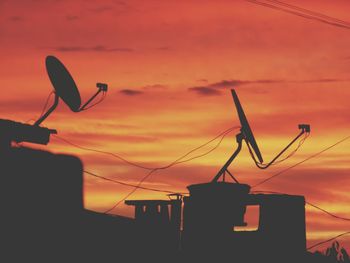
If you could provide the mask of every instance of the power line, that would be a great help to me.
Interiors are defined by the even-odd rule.
[[[308,205],[321,211],[328,215],[337,219],[343,220],[346,221],[350,221],[350,218],[341,217],[334,214],[324,209],[309,202],[306,202]]]
[[[54,93],[54,91],[51,91],[46,99],[46,100],[43,107],[39,117],[40,118],[42,117],[48,105],[49,101],[51,97]],[[29,123],[31,121],[35,122],[36,121],[32,118],[29,119],[25,121],[25,123]]]
[[[204,147],[214,141],[220,137],[229,133],[234,130],[238,129],[240,127],[238,126],[234,126],[222,132],[212,139],[205,143],[191,150],[182,156],[178,158],[173,162],[171,164],[160,167],[147,167],[134,162],[130,161],[126,159],[121,156],[114,153],[92,148],[81,146],[70,141],[57,135],[54,135],[54,137],[72,146],[82,150],[99,153],[102,154],[109,155],[120,160],[129,165],[137,167],[143,169],[151,171],[155,169],[164,169],[177,163],[192,153]]]
[[[136,187],[143,190],[147,190],[149,191],[165,193],[170,194],[177,194],[175,193],[184,194],[188,194],[186,193],[181,193],[167,190],[152,188],[148,187],[138,186],[135,184],[126,183],[121,181],[105,177],[89,171],[85,170],[83,172],[92,176],[100,179],[118,184],[125,186],[132,187]]]
[[[336,239],[343,236],[348,235],[350,234],[350,231],[345,232],[343,233],[333,237],[324,241],[319,242],[307,248],[307,250],[309,250],[321,245],[327,243]]]
[[[334,218],[346,221],[350,221],[350,218],[347,218],[336,215],[314,204],[307,201],[305,201],[306,204]],[[252,191],[252,193],[264,193],[279,194],[286,195],[286,193],[284,193],[273,191],[266,191],[263,190],[259,191]]]
[[[145,187],[141,187],[141,184],[151,175],[158,170],[162,170],[167,169],[178,164],[191,161],[198,158],[202,157],[212,152],[217,149],[225,137],[231,132],[241,127],[237,126],[234,126],[228,129],[227,129],[212,139],[205,143],[191,150],[177,159],[171,163],[167,165],[160,167],[152,168],[146,167],[130,161],[116,154],[110,152],[84,147],[71,142],[70,141],[59,136],[55,135],[55,137],[64,142],[72,146],[83,150],[95,152],[104,154],[109,155],[121,160],[126,163],[133,166],[144,169],[149,170],[149,173],[144,176],[136,185],[127,184],[120,181],[114,180],[104,177],[98,175],[87,171],[83,171],[86,173],[96,177],[117,183],[129,186],[135,188],[124,197],[124,198],[120,200],[111,208],[105,211],[106,214],[111,211],[130,196],[138,189],[142,189],[155,191],[160,192],[170,192],[156,189],[148,189]],[[183,160],[186,157],[192,153],[206,146],[212,142],[219,138],[220,136],[221,138],[217,144],[213,148],[206,152],[202,154]]]
[[[109,152],[101,150],[95,149],[90,148],[78,145],[67,140],[57,135],[54,135],[54,138],[56,138],[72,146],[82,150],[99,153],[107,155],[109,155],[122,161],[128,164],[139,168],[148,170],[152,170],[152,168],[146,167],[130,161],[116,154]]]
[[[234,127],[227,130],[223,133],[222,134],[221,132],[222,136],[220,140],[215,147],[203,154],[187,159],[188,160],[178,161],[182,159],[180,158],[179,158],[175,161],[166,166],[165,166],[158,168],[153,169],[140,180],[133,190],[131,190],[128,194],[109,209],[104,212],[108,213],[114,209],[129,197],[140,188],[141,184],[155,172],[158,170],[161,170],[169,168],[180,163],[188,162],[194,159],[202,157],[210,153],[219,147],[222,141],[226,136],[228,134],[233,130],[238,128],[239,127]],[[189,152],[192,152],[198,148],[200,147],[198,147],[193,150]],[[218,138],[218,137],[219,136],[215,137]]]
[[[262,6],[270,8],[288,13],[308,19],[317,21],[331,25],[347,29],[350,29],[350,25],[346,22],[345,21],[341,23],[335,21],[339,19],[325,19],[326,15],[320,16],[322,15],[316,15],[315,11],[313,15],[311,15],[312,11],[307,12],[310,14],[306,14],[297,10],[296,8],[285,8],[264,2],[255,0],[247,0],[245,1],[249,2]]]
[[[51,97],[55,92],[53,91],[51,92],[50,92],[47,98],[43,107],[39,118],[41,118],[43,115],[47,107]]]
[[[314,204],[307,201],[305,201],[306,204],[321,211],[322,212],[334,218],[346,221],[350,221],[350,218],[341,217],[334,214]],[[338,235],[331,238],[317,243],[307,248],[307,250],[309,250],[321,245],[327,243],[336,239],[342,236],[344,236],[350,234],[350,231],[348,231]],[[273,191],[253,191],[253,193],[263,193],[282,194],[286,194],[284,193]]]
[[[314,154],[299,162],[277,173],[271,176],[252,186],[252,188],[254,188],[263,184],[286,172],[305,162],[309,161],[309,160],[314,158],[325,152],[350,138],[350,136],[348,136],[326,148],[321,151]]]
[[[291,4],[285,3],[281,1],[275,0],[267,0],[267,1],[275,3],[283,6],[297,10],[303,12],[308,13],[312,15],[322,17],[326,19],[332,20],[339,23],[345,24],[349,26],[350,26],[350,23],[349,23],[346,21],[331,17],[322,13],[317,12],[310,10],[297,6]]]
[[[156,171],[157,170],[153,170],[151,171],[139,181],[137,185],[125,196],[114,204],[111,208],[107,209],[104,213],[106,214],[112,211],[113,210],[123,202],[141,187],[141,185],[150,175]]]

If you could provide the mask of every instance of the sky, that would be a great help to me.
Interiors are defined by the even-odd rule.
[[[3,92],[0,101],[1,118],[31,123],[38,118],[52,87],[45,70],[45,56],[52,55],[58,57],[67,67],[77,83],[84,102],[96,91],[96,82],[103,82],[110,85],[106,100],[86,112],[74,113],[61,101],[56,111],[41,125],[57,129],[60,137],[81,146],[114,153],[132,162],[149,167],[159,167],[169,164],[185,153],[210,140],[228,128],[240,126],[230,92],[230,88],[235,88],[254,132],[265,161],[269,161],[298,134],[298,123],[311,124],[311,134],[294,156],[285,161],[266,170],[257,170],[245,146],[229,169],[239,181],[252,185],[316,153],[350,135],[350,88],[350,34],[349,30],[244,1],[86,1],[51,0],[15,1],[0,0],[0,85]],[[302,195],[310,202],[340,216],[350,217],[350,194],[348,190],[350,170],[350,139],[255,189]],[[210,181],[236,148],[235,130],[226,137],[215,151],[200,158],[153,173],[142,186],[186,193],[188,185]],[[50,144],[44,148],[56,153],[72,154],[82,159],[85,170],[127,183],[136,184],[148,171],[128,165],[110,155],[101,154],[76,148],[53,136]],[[84,202],[87,209],[103,212],[110,208],[133,189],[115,184],[84,174]],[[348,222],[335,219],[306,205],[307,238],[309,246],[349,230],[350,226]],[[350,22],[350,1],[310,0],[286,2]],[[138,190],[129,199],[167,198],[164,194]],[[121,203],[111,213],[133,217],[133,210]],[[191,156],[205,153],[216,145],[217,140]],[[346,248],[350,249],[350,236],[338,239]]]

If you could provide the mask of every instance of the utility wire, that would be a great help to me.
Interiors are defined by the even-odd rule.
[[[177,163],[192,153],[206,146],[220,137],[224,135],[226,136],[228,133],[239,128],[239,126],[234,126],[222,132],[212,139],[205,143],[193,149],[177,159],[172,163],[171,164],[160,167],[147,167],[128,160],[118,155],[111,152],[104,151],[102,150],[85,147],[74,143],[57,135],[54,135],[54,137],[74,147],[78,148],[82,150],[94,152],[102,154],[109,155],[122,161],[127,164],[143,169],[151,171],[155,169],[164,169]]]
[[[317,12],[310,10],[297,6],[291,4],[285,3],[281,1],[275,0],[266,0],[266,1],[274,3],[280,5],[303,12],[308,13],[308,14],[320,17],[327,19],[332,20],[339,23],[345,24],[349,26],[350,26],[350,23],[349,23],[346,21],[331,17],[327,15]]]
[[[135,184],[126,183],[119,180],[117,180],[105,177],[89,171],[85,170],[83,172],[97,178],[107,181],[115,183],[121,185],[131,187],[136,187],[143,190],[147,190],[149,191],[165,193],[170,194],[178,194],[176,193],[183,194],[188,194],[186,193],[181,193],[167,190],[152,188],[148,187],[138,186]]]
[[[173,162],[166,166],[160,167],[161,168],[156,168],[152,170],[143,177],[134,188],[134,189],[129,192],[125,197],[120,200],[114,205],[109,209],[104,212],[104,213],[108,213],[113,210],[129,197],[140,188],[141,184],[155,172],[159,170],[163,170],[171,167],[180,163],[188,162],[194,159],[202,157],[210,153],[219,147],[223,139],[233,130],[238,129],[238,127],[233,127],[220,134],[222,135],[221,139],[217,144],[217,145],[207,152],[203,154],[190,158],[186,160],[180,161],[183,157],[196,150],[203,146],[198,147],[192,150],[185,155],[179,158]],[[206,145],[210,142],[214,140],[216,138],[218,138],[218,136],[216,137],[205,144],[204,145]]]
[[[53,91],[51,91],[48,96],[43,107],[39,118],[41,118],[45,112],[45,111],[47,107],[51,97],[55,92]]]
[[[309,202],[306,202],[308,205],[321,211],[328,215],[337,219],[343,220],[346,221],[350,221],[350,218],[347,218],[339,216],[336,215],[318,206]]]
[[[150,170],[152,170],[152,168],[146,167],[130,161],[116,154],[109,152],[101,150],[95,149],[90,148],[78,145],[66,139],[55,134],[53,134],[54,138],[56,138],[76,148],[87,151],[94,152],[102,154],[109,155],[122,161],[127,164],[143,169]]]
[[[341,143],[342,143],[350,138],[350,136],[348,136],[335,143],[319,152],[316,153],[297,163],[271,176],[252,186],[252,188],[258,187],[259,186],[267,182],[284,173],[294,168],[299,165],[312,159],[318,156],[336,146]]]
[[[306,14],[295,9],[290,9],[281,7],[277,5],[271,4],[273,3],[268,3],[256,0],[246,0],[246,1],[262,6],[285,12],[308,19],[314,20],[331,25],[347,29],[350,29],[350,25],[347,23],[341,23],[334,21],[337,19],[325,19],[324,17],[317,15],[313,14],[315,15]],[[311,13],[312,11],[308,12]]]
[[[305,201],[306,204],[328,215],[334,218],[346,221],[350,221],[350,218],[342,217],[332,213],[314,204],[309,202],[310,201]],[[252,191],[252,193],[266,193],[275,194],[286,195],[288,194],[274,191],[266,191],[263,190],[259,191]]]
[[[316,247],[329,242],[334,240],[338,238],[343,236],[348,235],[350,234],[350,231],[346,231],[348,232],[345,232],[336,236],[333,237],[324,241],[319,242],[307,248],[307,250],[310,250]]]
[[[305,201],[307,205],[308,205],[319,210],[324,213],[334,218],[347,221],[350,221],[350,218],[341,217],[334,214],[322,208],[307,201]],[[344,236],[350,234],[350,231],[349,231],[338,235],[331,238],[317,243],[307,248],[307,250],[310,250],[316,247],[334,240],[342,236]],[[284,193],[273,191],[254,191],[251,193],[263,193],[282,194],[286,194]]]
[[[141,187],[141,185],[150,175],[156,171],[157,170],[151,170],[147,175],[143,177],[133,189],[126,195],[121,199],[114,204],[111,208],[108,209],[103,213],[107,214],[113,210],[128,198]]]
[[[54,93],[54,91],[51,91],[48,96],[45,102],[40,115],[39,117],[40,119],[43,115],[48,105],[49,101],[51,97]],[[29,119],[25,121],[25,123],[29,123],[31,121],[35,122],[36,121],[32,118]]]
[[[135,185],[131,185],[134,189],[128,193],[128,194],[109,209],[104,212],[108,213],[114,209],[120,204],[133,194],[137,189],[141,189],[145,188],[140,185],[151,175],[158,170],[163,170],[171,167],[180,163],[188,162],[195,159],[205,156],[213,151],[218,148],[224,138],[231,132],[240,128],[239,126],[234,126],[222,132],[218,135],[212,139],[205,143],[193,149],[169,164],[161,167],[153,168],[146,167],[133,162],[129,161],[122,157],[113,153],[85,147],[80,146],[65,139],[59,136],[53,135],[60,140],[70,145],[83,150],[95,152],[113,156],[113,157],[117,158],[130,165],[135,166],[139,168],[145,169],[150,171]],[[215,147],[214,147],[205,153],[183,160],[185,157],[209,144],[219,138],[220,136],[221,138]],[[90,172],[84,171],[87,173],[96,177],[103,178],[103,177],[97,175]],[[120,181],[117,182],[120,183]]]

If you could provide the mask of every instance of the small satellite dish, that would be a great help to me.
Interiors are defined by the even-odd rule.
[[[247,143],[249,143],[253,149],[261,164],[262,162],[263,164],[263,159],[255,139],[252,131],[249,124],[242,107],[240,103],[239,99],[234,89],[231,89],[231,91],[233,98],[237,111],[241,125],[241,131],[243,134]]]
[[[80,94],[76,85],[72,77],[69,72],[60,60],[53,56],[46,56],[46,67],[48,75],[53,86],[55,91],[55,99],[53,105],[35,122],[34,126],[38,126],[57,108],[59,101],[60,97],[70,109],[74,112],[78,112],[89,109],[103,101],[108,88],[107,84],[103,83],[97,83],[97,92],[81,107],[81,99]],[[90,103],[102,92],[102,98],[96,103],[90,106],[89,107]]]
[[[48,75],[57,95],[60,97],[73,112],[78,112],[80,108],[81,104],[81,98],[77,87],[72,77],[69,72],[60,60],[53,56],[46,56],[46,67]]]
[[[90,109],[103,101],[109,86],[104,83],[98,83],[96,84],[98,91],[81,107],[81,98],[76,85],[72,77],[64,65],[55,56],[46,56],[46,66],[47,72],[54,89],[54,102],[40,117],[33,125],[25,124],[8,120],[4,120],[0,119],[0,130],[2,131],[2,135],[0,139],[0,151],[11,148],[11,142],[29,142],[39,144],[48,144],[51,134],[56,134],[57,130],[40,127],[40,124],[55,110],[59,103],[60,97],[72,111],[77,112]],[[91,105],[91,103],[101,92],[102,96],[99,101]],[[47,103],[46,102],[45,109],[46,109]]]

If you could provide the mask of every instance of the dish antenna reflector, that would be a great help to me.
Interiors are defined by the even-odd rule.
[[[241,131],[247,143],[250,144],[254,151],[260,162],[261,163],[263,163],[263,159],[259,149],[252,131],[249,124],[242,107],[240,103],[239,99],[234,89],[231,89],[231,91],[233,98],[237,111],[241,125]]]
[[[242,141],[244,140],[246,143],[253,159],[258,168],[262,169],[266,169],[276,161],[285,151],[305,133],[308,135],[310,132],[310,125],[306,124],[299,124],[298,127],[301,131],[280,153],[267,164],[263,164],[263,158],[256,141],[250,126],[243,109],[238,97],[234,89],[231,89],[231,91],[233,98],[237,111],[241,125],[241,129],[240,133],[236,135],[238,146],[236,150],[217,174],[211,182],[217,182],[222,175],[225,182],[225,173],[227,172],[236,183],[239,183],[235,177],[227,170],[229,166],[239,153],[242,147]],[[257,157],[259,162],[255,159],[253,151]]]
[[[106,92],[108,88],[107,84],[101,83],[96,83],[98,90],[82,107],[81,104],[81,99],[79,91],[71,75],[67,69],[61,61],[57,58],[53,56],[46,56],[46,67],[47,73],[53,86],[54,90],[55,97],[53,105],[49,108],[47,112],[40,117],[35,123],[34,125],[39,126],[55,109],[58,106],[59,98],[63,100],[68,107],[74,112],[79,112],[88,109],[87,107],[97,96],[101,91],[103,94],[102,100],[97,103],[102,101]],[[91,107],[97,104],[92,105]]]
[[[54,88],[56,93],[66,104],[73,112],[78,112],[80,108],[81,104],[81,98],[77,87],[72,77],[66,68],[56,57],[52,56],[46,56],[46,67],[47,73]]]

